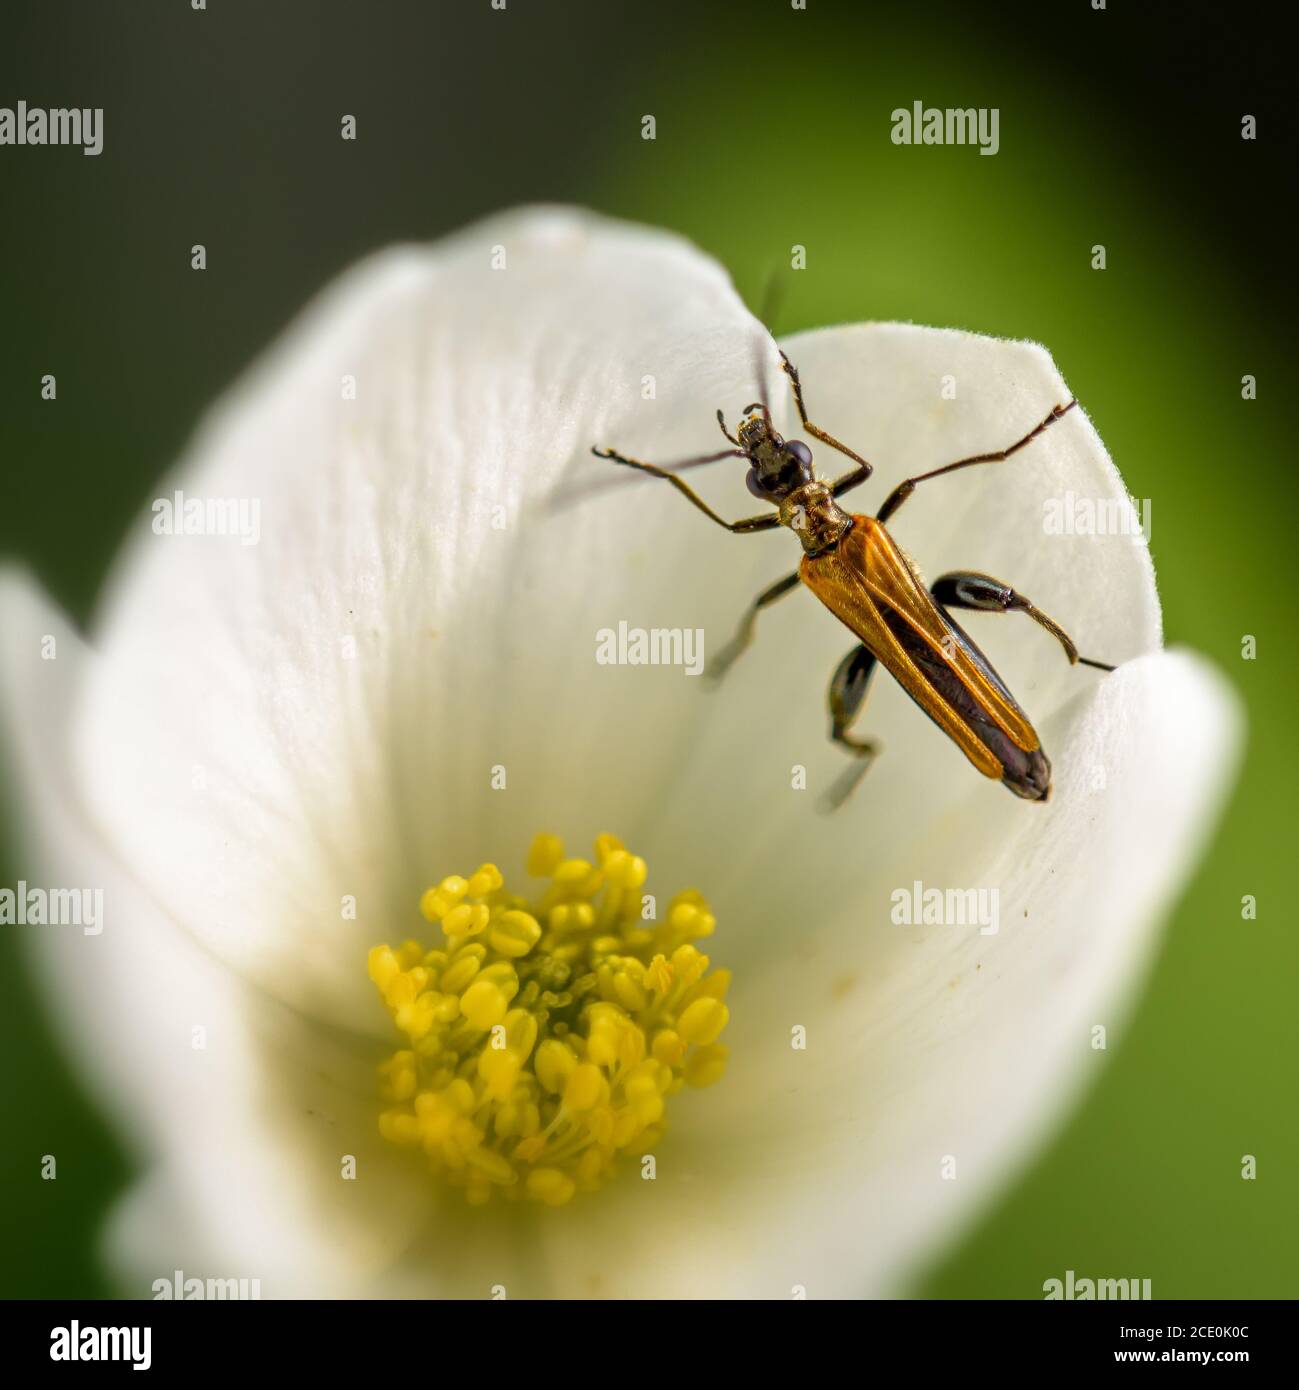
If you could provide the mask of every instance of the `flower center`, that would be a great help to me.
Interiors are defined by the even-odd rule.
[[[708,1087],[723,1075],[728,1049],[716,1041],[728,1021],[726,969],[709,972],[709,959],[691,943],[712,934],[716,923],[703,897],[692,889],[674,896],[660,921],[653,897],[642,893],[648,866],[611,835],[597,837],[594,860],[566,859],[559,838],[541,833],[530,846],[528,874],[548,881],[530,899],[509,892],[496,865],[483,864],[468,878],[449,876],[423,894],[419,908],[428,922],[440,924],[442,942],[431,949],[417,940],[370,950],[369,972],[407,1045],[380,1065],[381,1135],[395,1144],[424,1150],[435,1173],[464,1190],[470,1203],[485,1204],[495,1192],[560,1207],[581,1190],[596,1190],[613,1174],[620,1156],[653,1148],[665,1133],[665,1098],[685,1085]]]

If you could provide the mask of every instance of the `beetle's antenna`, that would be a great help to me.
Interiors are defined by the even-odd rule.
[[[756,317],[774,338],[776,319],[783,302],[786,285],[781,275],[779,266],[774,265],[768,270]]]
[[[767,382],[767,354],[764,350],[769,342],[774,341],[776,319],[783,302],[786,283],[778,263],[773,263],[768,270],[755,316],[765,329],[765,334],[756,336],[753,343],[754,371],[761,408],[769,430],[771,426],[770,395]]]
[[[768,428],[772,428],[769,392],[767,382],[767,367],[769,336],[765,333],[754,334],[752,345],[752,355],[753,371],[758,397],[758,401],[745,407],[744,414],[749,414],[755,407],[760,408]]]

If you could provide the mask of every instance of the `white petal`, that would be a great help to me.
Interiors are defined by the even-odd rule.
[[[117,1118],[134,1154],[149,1169],[137,1194],[114,1218],[113,1261],[127,1295],[148,1296],[151,1282],[180,1268],[200,1277],[258,1277],[265,1296],[353,1292],[395,1261],[412,1238],[411,1224],[432,1215],[423,1174],[377,1136],[374,1067],[383,1049],[366,1049],[253,990],[168,917],[88,826],[67,761],[67,721],[72,698],[94,660],[71,628],[23,576],[0,572],[0,728],[25,845],[22,872],[31,886],[102,889],[103,914],[97,935],[71,926],[17,926],[47,989],[53,1022]],[[343,1180],[341,1159],[357,1156],[357,1180]]]
[[[102,629],[103,658],[82,705],[77,754],[102,832],[177,918],[217,955],[291,1005],[361,1030],[384,1027],[362,968],[366,946],[414,927],[413,906],[432,876],[527,847],[515,824],[565,815],[609,753],[594,711],[572,700],[572,668],[593,669],[602,556],[535,508],[552,490],[561,467],[580,454],[594,475],[612,467],[588,457],[603,429],[634,445],[654,418],[656,447],[690,450],[693,427],[752,356],[752,324],[721,269],[677,240],[572,213],[540,212],[489,221],[432,250],[394,253],[360,267],[329,293],[209,423],[173,482],[191,496],[260,500],[261,543],[153,535],[142,521]],[[643,724],[642,766],[654,768],[680,715],[667,706]],[[508,768],[509,797],[490,792],[495,764]],[[345,374],[357,379],[357,400],[339,399]],[[657,377],[657,399],[641,400],[643,375]],[[493,833],[505,801],[511,834]],[[493,247],[504,247],[507,269],[492,270]],[[358,920],[344,920],[344,897],[356,898]],[[559,786],[537,771],[559,765]],[[586,719],[590,736],[564,740]]]
[[[752,326],[719,270],[669,237],[636,235],[579,218],[543,214],[474,230],[432,257],[389,256],[349,277],[262,371],[219,414],[174,482],[196,498],[256,497],[264,510],[261,545],[244,549],[209,538],[140,537],[117,583],[95,662],[75,671],[67,645],[58,702],[24,687],[36,665],[23,647],[4,727],[30,733],[23,791],[31,831],[53,863],[95,866],[63,877],[105,882],[117,930],[100,940],[93,972],[70,970],[62,939],[42,944],[56,1008],[97,1080],[111,1090],[142,1156],[163,1156],[117,1225],[129,1279],[185,1259],[301,1290],[342,1288],[394,1254],[432,1209],[417,1167],[375,1148],[373,1077],[360,1040],[343,1046],[311,1017],[329,1014],[387,1034],[364,972],[364,950],[376,937],[405,935],[418,892],[431,874],[491,849],[479,790],[486,776],[458,776],[453,763],[484,725],[517,736],[521,705],[508,677],[545,673],[522,647],[536,635],[525,614],[515,631],[500,592],[527,601],[536,564],[502,580],[484,536],[512,561],[528,497],[547,495],[559,463],[601,436],[635,438],[642,372],[626,363],[645,350],[663,400],[698,390],[704,403],[723,397],[716,374],[752,366]],[[513,289],[506,314],[494,280],[470,270],[500,238],[508,243]],[[334,437],[342,370],[360,376],[359,424],[341,442]],[[24,621],[5,624],[7,634],[56,624],[26,589],[5,596]],[[376,647],[362,677],[338,661],[332,645],[345,630]],[[563,564],[549,568],[576,601],[593,600],[589,563]],[[432,481],[426,463],[478,432],[485,447]],[[69,806],[49,809],[41,765],[58,761]],[[357,1188],[337,1187],[338,1149],[363,1156]],[[489,534],[480,476],[511,522],[504,535]],[[199,1024],[214,1037],[197,1080],[189,1030]],[[343,892],[358,894],[361,920],[340,925]],[[387,378],[356,365],[391,352]],[[530,471],[517,452],[550,439]],[[605,314],[623,356],[600,341]],[[591,654],[594,624],[582,625],[582,654]],[[459,631],[481,639],[482,652],[454,641]],[[441,1267],[417,1267],[424,1291]],[[423,652],[441,634],[450,654]],[[240,990],[232,966],[260,987]],[[475,1250],[492,1250],[480,1222]],[[499,654],[506,680],[484,659]]]
[[[1005,800],[1006,814],[983,816],[972,793],[963,811],[918,835],[911,853],[832,914],[812,879],[804,882],[808,910],[781,923],[789,947],[780,969],[738,975],[732,995],[732,1071],[709,1093],[677,1097],[654,1183],[632,1180],[616,1211],[595,1201],[575,1207],[550,1225],[548,1291],[576,1295],[789,1297],[798,1284],[813,1298],[895,1293],[933,1242],[949,1239],[981,1199],[1002,1186],[1106,1055],[1092,1050],[1091,1027],[1105,1024],[1111,1049],[1121,1040],[1125,1005],[1144,972],[1160,917],[1195,859],[1235,759],[1240,729],[1235,698],[1199,660],[1177,652],[1141,657],[1086,697],[1082,718],[1057,720],[1062,771],[1055,800],[1044,808]],[[906,927],[890,923],[890,888],[909,888],[914,877],[940,887],[994,886],[1000,889],[999,931],[993,936],[954,926]],[[799,874],[802,844],[794,842],[785,869]],[[806,1051],[791,1048],[791,1028],[807,1028]],[[941,1177],[946,1155],[956,1158],[956,1180]],[[1093,790],[1094,768],[1105,768],[1107,786]]]

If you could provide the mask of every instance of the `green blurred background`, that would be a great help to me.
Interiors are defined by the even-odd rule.
[[[1220,832],[1174,913],[1150,986],[1097,1084],[1053,1144],[916,1293],[942,1297],[1040,1297],[1043,1279],[1064,1273],[1149,1276],[1159,1297],[1299,1295],[1296,935],[1285,875],[1294,833],[1293,449],[1281,403],[1287,388],[1292,226],[1280,213],[1295,165],[1292,63],[1263,6],[1202,4],[879,5],[761,0],[737,6],[537,0],[322,3],[156,0],[111,4],[9,0],[0,39],[0,104],[104,106],[105,152],[0,148],[0,554],[22,558],[78,620],[87,620],[124,528],[184,443],[200,412],[317,288],[358,255],[396,239],[426,239],[518,201],[572,201],[681,230],[729,265],[751,302],[795,242],[808,247],[808,269],[789,277],[777,331],[878,317],[1043,340],[1099,427],[1135,496],[1153,499],[1153,544],[1170,641],[1199,647],[1225,669],[1247,705],[1251,735],[1243,774]],[[0,937],[2,1294],[93,1295],[110,1291],[94,1255],[97,1229],[131,1173],[107,1123],[55,1048],[12,929]],[[889,112],[914,102],[1001,109],[1001,152],[892,146]],[[32,1180],[43,1152],[78,1155],[53,1184]],[[12,834],[0,836],[0,884],[20,877]],[[39,401],[39,377],[58,373],[58,407]],[[359,140],[339,140],[341,114],[358,116]],[[194,242],[208,246],[207,273],[188,268]],[[1244,113],[1258,117],[1259,140],[1239,138]],[[1244,893],[1258,896],[1258,920],[1240,920]],[[1244,1153],[1258,1156],[1257,1181],[1239,1178]],[[1090,269],[1092,244],[1107,246],[1108,269]],[[1258,660],[1240,659],[1244,633],[1258,638]],[[1258,377],[1258,400],[1241,400],[1244,374]],[[640,139],[644,114],[656,115],[657,140]]]

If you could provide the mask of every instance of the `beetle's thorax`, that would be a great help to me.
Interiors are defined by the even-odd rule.
[[[794,531],[798,535],[806,553],[815,555],[832,548],[852,526],[851,516],[839,507],[828,485],[814,481],[797,488],[779,502],[779,519],[781,524]]]

